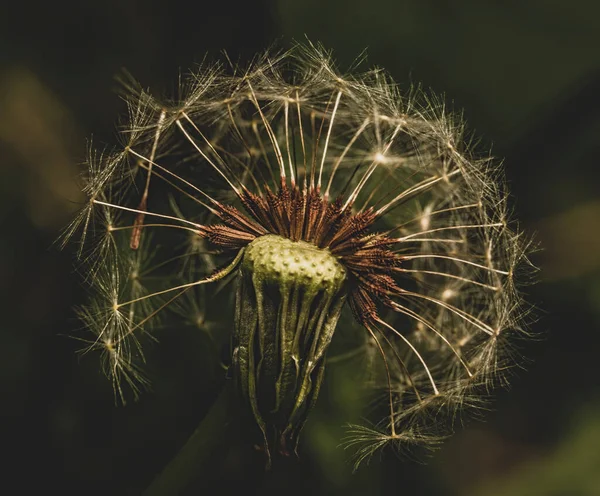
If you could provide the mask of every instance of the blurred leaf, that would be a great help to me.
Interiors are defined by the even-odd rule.
[[[73,155],[80,146],[74,145],[77,134],[69,112],[44,84],[30,71],[22,69],[14,69],[0,75],[0,107],[2,111],[0,118],[0,143],[7,147],[10,155],[2,160],[2,174],[7,182],[3,186],[10,196],[18,194],[18,186],[8,178],[6,167],[17,168],[13,175],[20,178],[25,177],[21,182],[30,218],[36,227],[48,229],[56,229],[63,226],[77,207],[76,202],[83,198],[75,179],[79,169]]]
[[[577,277],[594,271],[600,268],[600,225],[600,200],[579,205],[560,214],[546,219],[540,223],[538,227],[540,240],[544,249],[542,256],[544,260],[543,275],[545,279],[553,280]]]
[[[521,465],[517,470],[501,480],[494,478],[477,490],[473,491],[469,496],[598,496],[600,489],[600,449],[600,412],[597,407],[587,409],[580,413],[570,433],[552,454],[541,457],[536,460],[531,460]]]

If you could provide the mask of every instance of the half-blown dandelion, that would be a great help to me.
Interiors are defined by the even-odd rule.
[[[381,446],[433,440],[434,413],[477,401],[473,392],[500,376],[511,363],[509,337],[522,332],[523,306],[514,282],[516,270],[526,262],[526,244],[509,224],[501,173],[488,157],[473,159],[460,119],[446,112],[440,101],[425,98],[417,89],[404,95],[383,71],[374,70],[356,75],[340,75],[325,50],[312,46],[260,57],[246,69],[215,66],[201,67],[190,75],[178,100],[160,102],[133,84],[128,89],[129,120],[121,133],[123,147],[115,152],[90,154],[85,188],[90,200],[66,233],[67,237],[82,228],[81,252],[98,298],[80,314],[94,335],[89,347],[103,350],[116,393],[123,396],[122,382],[129,383],[135,391],[146,382],[140,371],[142,352],[138,338],[170,306],[182,317],[181,296],[227,277],[236,290],[231,372],[240,394],[263,434],[265,447],[285,453],[295,449],[298,435],[319,392],[330,343],[342,312],[350,311],[379,358],[373,363],[387,406],[387,418],[368,427],[352,426],[348,446],[357,446],[359,462]]]

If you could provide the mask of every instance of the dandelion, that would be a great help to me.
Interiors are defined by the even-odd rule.
[[[203,305],[181,303],[211,282],[226,281],[235,297],[230,376],[262,435],[265,451],[294,452],[302,428],[318,396],[330,347],[341,315],[348,312],[364,336],[368,384],[385,402],[386,418],[366,426],[351,426],[346,447],[357,447],[356,463],[369,458],[378,448],[439,441],[439,412],[452,417],[464,406],[477,405],[486,389],[505,376],[513,361],[512,337],[523,334],[524,306],[514,278],[527,264],[528,244],[509,218],[501,171],[489,156],[475,158],[460,118],[445,110],[443,103],[414,89],[405,95],[381,69],[343,76],[323,48],[309,44],[281,54],[264,54],[246,68],[204,65],[189,75],[177,100],[159,102],[133,83],[128,84],[129,121],[121,129],[122,147],[114,152],[90,153],[85,190],[90,200],[66,232],[68,238],[82,228],[81,254],[98,298],[80,315],[95,336],[89,347],[103,349],[117,395],[123,398],[123,381],[136,390],[146,382],[141,371],[143,358],[140,340],[163,310],[172,308],[182,321],[203,323]]]

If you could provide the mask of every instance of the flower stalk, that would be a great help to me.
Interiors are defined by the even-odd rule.
[[[233,413],[237,410],[236,394],[230,383],[226,383],[224,387],[199,425],[178,453],[143,492],[143,496],[170,496],[181,494],[193,484],[210,474],[210,466],[215,467],[221,461],[225,459],[233,440],[238,437],[241,426],[241,419]],[[206,490],[211,489],[207,485]]]

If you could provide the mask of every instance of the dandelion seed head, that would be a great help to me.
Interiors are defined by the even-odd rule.
[[[183,82],[176,100],[159,102],[129,78],[125,82],[129,118],[120,125],[121,149],[89,154],[84,189],[90,199],[65,233],[65,240],[81,230],[81,258],[95,292],[95,302],[80,316],[97,338],[92,348],[103,348],[117,395],[123,396],[122,382],[139,390],[141,342],[161,313],[170,309],[183,321],[200,328],[205,323],[206,284],[236,280],[232,366],[240,393],[264,437],[265,447],[285,453],[295,450],[299,434],[317,398],[329,347],[341,314],[349,313],[364,335],[366,383],[380,394],[388,416],[374,428],[351,428],[349,446],[359,447],[359,463],[380,448],[440,439],[439,411],[452,420],[463,409],[480,406],[478,391],[501,381],[515,361],[512,337],[525,334],[527,309],[518,286],[531,267],[527,260],[529,244],[512,219],[500,165],[488,156],[476,156],[461,116],[449,111],[443,101],[416,88],[403,91],[380,69],[345,74],[338,71],[329,52],[311,43],[282,52],[266,52],[244,68],[203,64]]]

